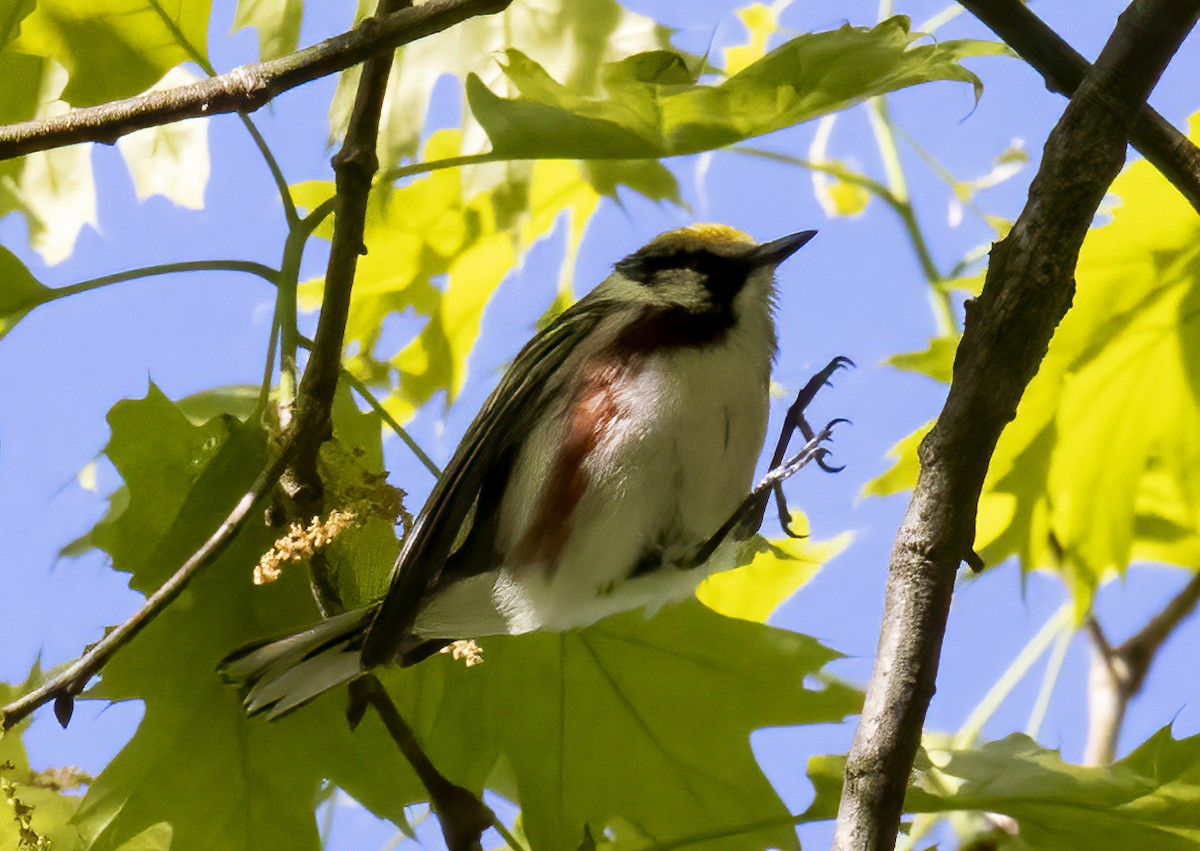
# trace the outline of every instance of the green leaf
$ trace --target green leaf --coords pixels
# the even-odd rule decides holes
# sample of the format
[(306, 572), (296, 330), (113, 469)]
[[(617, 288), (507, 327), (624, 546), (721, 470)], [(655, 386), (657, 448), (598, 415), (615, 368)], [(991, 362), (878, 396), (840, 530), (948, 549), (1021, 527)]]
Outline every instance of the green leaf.
[[(75, 851), (83, 848), (78, 831), (71, 822), (80, 802), (80, 797), (63, 793), (52, 772), (38, 772), (31, 769), (21, 738), (29, 723), (28, 718), (9, 731), (0, 732), (0, 848), (20, 849), (50, 847), (56, 851)], [(41, 680), (41, 671), (35, 667), (25, 683), (16, 687), (0, 682), (0, 707), (31, 690)], [(37, 845), (39, 838), (48, 845)]]
[(674, 69), (687, 64), (682, 56), (667, 64), (659, 51), (648, 60), (631, 57), (643, 73), (602, 73), (605, 85), (603, 96), (585, 96), (555, 81), (545, 69), (519, 50), (509, 48), (504, 72), (521, 93), (511, 100), (493, 93), (476, 74), (468, 77), (467, 92), (472, 111), (487, 132), (496, 154), (508, 158), (645, 159), (699, 152), (764, 134), (857, 104), (871, 97), (930, 80), (958, 80), (980, 85), (976, 77), (957, 62), (963, 57), (1003, 53), (1003, 46), (992, 42), (962, 41), (916, 46), (906, 18), (894, 17), (869, 30), (845, 26), (839, 30), (800, 36), (786, 43), (732, 77), (712, 86), (684, 81)]
[(1123, 201), (1110, 222), (1089, 232), (1076, 269), (1077, 290), (1073, 306), (1055, 334), (1046, 357), (1023, 398), (1016, 418), (999, 441), (985, 489), (998, 515), (977, 538), (977, 547), (990, 564), (1016, 552), (1026, 568), (1059, 569), (1075, 592), (1078, 611), (1084, 612), (1098, 584), (1136, 559), (1152, 559), (1193, 569), (1200, 560), (1200, 375), (1200, 225), (1194, 212), (1150, 165), (1139, 160), (1118, 177), (1110, 190)]
[[(510, 46), (538, 56), (551, 73), (581, 93), (593, 90), (602, 64), (635, 52), (669, 45), (669, 31), (647, 17), (628, 10), (614, 0), (575, 0), (569, 3), (514, 3), (500, 14), (473, 17), (436, 36), (409, 44), (397, 52), (389, 82), (379, 141), (379, 159), (386, 167), (418, 153), (434, 86), (447, 75), (460, 80), (475, 72), (492, 83), (503, 84), (494, 58)], [(340, 75), (330, 114), (332, 135), (339, 138), (344, 132), (358, 79), (357, 68)], [(374, 0), (360, 0), (357, 20), (374, 11)], [(469, 116), (464, 116), (463, 129), (468, 129)]]
[(40, 283), (20, 260), (6, 248), (0, 245), (0, 340), (32, 309), (46, 301), (51, 295), (52, 291)]
[(303, 0), (238, 0), (232, 28), (234, 32), (246, 27), (254, 27), (258, 32), (260, 60), (269, 60), (295, 51), (297, 47), (304, 6)]
[(779, 26), (777, 9), (762, 3), (754, 3), (750, 5), (736, 10), (735, 14), (746, 29), (749, 38), (747, 44), (732, 46), (724, 49), (724, 70), (727, 75), (736, 74), (765, 56), (768, 38), (777, 31)]
[[(207, 119), (200, 118), (181, 121), (141, 130), (121, 137), (117, 145), (130, 171), (139, 200), (143, 201), (154, 195), (161, 195), (179, 206), (190, 209), (202, 209), (210, 169)], [(185, 85), (196, 80), (195, 76), (180, 67), (169, 71), (154, 88), (159, 89)]]
[(920, 467), (917, 451), (921, 442), (933, 426), (935, 421), (930, 421), (902, 440), (889, 450), (888, 455), (895, 462), (889, 470), (865, 484), (861, 492), (863, 496), (886, 496), (901, 492), (915, 486)]
[(88, 106), (141, 93), (162, 78), (167, 70), (185, 61), (197, 61), (205, 56), (211, 0), (90, 0), (86, 4), (73, 0), (38, 0), (36, 10), (22, 22), (20, 36), (14, 45), (22, 51), (58, 60), (71, 75), (61, 97), (73, 106)]
[(160, 822), (151, 826), (116, 848), (115, 851), (168, 851), (172, 848), (173, 834), (172, 826), (166, 822)]
[(1125, 851), (1132, 848), (1151, 848), (1161, 851), (1187, 851), (1200, 845), (1200, 736), (1177, 740), (1164, 728), (1125, 758), (1107, 767), (1086, 767), (1064, 763), (1056, 751), (1045, 749), (1021, 733), (987, 744), (977, 750), (930, 754), (939, 768), (922, 772), (937, 776), (940, 782), (910, 789), (905, 806), (906, 812), (941, 812), (971, 810), (1003, 813), (1015, 820), (1017, 835), (1026, 846), (1044, 851), (1073, 851), (1082, 847), (1095, 851)]
[[(558, 283), (564, 301), (569, 302), (574, 255), (601, 196), (577, 163), (539, 162), (512, 170), (508, 179), (479, 192), (470, 189), (469, 176), (460, 169), (439, 170), (401, 187), (378, 186), (373, 193), (364, 237), (369, 252), (359, 261), (345, 342), (354, 352), (347, 364), (360, 380), (393, 391), (383, 403), (393, 416), (403, 421), (440, 391), (451, 404), (466, 381), (468, 357), (478, 336), (482, 313), (498, 286), (532, 244), (548, 235), (561, 218), (568, 218), (567, 254)], [(377, 351), (384, 321), (392, 314), (411, 310), (426, 321), (420, 332), (397, 351)], [(430, 160), (456, 156), (460, 150), (460, 132), (438, 131), (425, 147)], [(293, 188), (297, 203), (311, 210), (333, 191), (328, 183), (313, 183)], [(318, 306), (321, 281), (309, 281), (300, 287), (303, 307)], [(319, 229), (316, 234), (327, 238), (329, 229)]]
[[(187, 590), (104, 668), (102, 681), (87, 696), (145, 702), (145, 715), (134, 736), (97, 779), (82, 804), (76, 823), (98, 850), (160, 841), (169, 824), (172, 849), (302, 849), (319, 847), (313, 808), (322, 781), (327, 777), (381, 816), (403, 823), (403, 806), (422, 798), (421, 790), (377, 720), (370, 717), (351, 735), (344, 720), (344, 695), (333, 695), (274, 725), (245, 719), (237, 692), (221, 681), (215, 670), (218, 660), (241, 643), (302, 626), (317, 618), (302, 570), (286, 571), (279, 581), (259, 589), (251, 586), (252, 567), (280, 532), (255, 519)], [(106, 451), (125, 481), (127, 506), (96, 528), (91, 537), (111, 555), (115, 569), (131, 572), (130, 585), (144, 593), (158, 586), (217, 525), (266, 461), (267, 437), (255, 423), (224, 416), (197, 425), (153, 387), (145, 400), (119, 402), (109, 415), (114, 434)]]
[(0, 124), (16, 123), (33, 117), (37, 110), (43, 70), (43, 60), (7, 49), (9, 44), (17, 37), (22, 22), (34, 9), (37, 0), (0, 0), (0, 78), (6, 82), (0, 89)]
[(254, 385), (228, 385), (205, 390), (179, 400), (175, 403), (193, 425), (200, 425), (216, 417), (227, 414), (232, 415), (243, 421), (249, 417), (258, 403), (260, 388)]
[(0, 123), (9, 124), (27, 120), (35, 116), (39, 103), (38, 96), (41, 84), (44, 60), (39, 57), (21, 54), (4, 50), (0, 55), (0, 78), (7, 80), (6, 85), (0, 88)]
[(943, 383), (949, 383), (952, 376), (954, 359), (959, 341), (958, 337), (938, 337), (930, 340), (929, 346), (925, 351), (899, 354), (889, 357), (886, 362), (896, 368), (925, 375)]
[(623, 185), (654, 201), (669, 201), (680, 207), (684, 206), (676, 178), (668, 168), (657, 160), (587, 160), (580, 163), (587, 180), (598, 192), (616, 199), (618, 186)]
[[(96, 200), (91, 161), (91, 144), (82, 144), (32, 153), (14, 162), (0, 164), (0, 168), (7, 172), (2, 192), (9, 197), (0, 200), (0, 211), (19, 210), (26, 219), (31, 247), (40, 253), (47, 264), (56, 264), (70, 256), (79, 232), (85, 224), (96, 225)], [(67, 112), (67, 106), (57, 99), (66, 80), (66, 71), (53, 63), (42, 63), (44, 72), (40, 80), (37, 117), (46, 118)]]
[[(537, 847), (576, 847), (587, 823), (604, 824), (618, 815), (656, 839), (713, 832), (712, 848), (796, 847), (787, 812), (755, 764), (748, 735), (760, 727), (836, 721), (858, 708), (860, 694), (836, 683), (808, 690), (803, 682), (838, 655), (807, 637), (716, 614), (694, 601), (667, 609), (648, 622), (639, 612), (610, 619), (578, 634), (488, 638), (486, 665), (468, 670), (442, 655), (412, 669), (386, 672), (397, 699), (434, 761), (452, 780), (477, 788), (487, 785), (521, 803), (526, 831)], [(134, 737), (92, 786), (76, 820), (96, 849), (108, 849), (171, 827), (171, 848), (316, 848), (313, 803), (322, 778), (329, 778), (379, 814), (402, 821), (402, 806), (424, 797), (373, 715), (352, 735), (343, 725), (344, 694), (332, 693), (276, 723), (245, 720), (235, 692), (214, 674), (217, 659), (242, 642), (293, 629), (316, 618), (302, 571), (286, 570), (279, 581), (255, 590), (248, 584), (252, 566), (278, 532), (251, 523), (184, 593), (106, 667), (101, 683), (88, 697), (144, 700), (146, 713)], [(266, 437), (255, 424), (224, 416), (197, 425), (153, 387), (146, 399), (119, 403), (109, 415), (114, 432), (107, 453), (126, 482), (127, 505), (92, 532), (139, 591), (157, 587), (234, 503), (265, 460)], [(342, 410), (341, 440), (371, 442), (362, 459), (378, 458), (379, 423), (370, 416)], [(741, 824), (770, 818), (773, 825), (743, 836)]]
[(0, 0), (0, 48), (4, 48), (17, 37), (22, 22), (33, 10), (36, 4), (36, 0)]
[[(39, 152), (0, 163), (0, 216), (17, 210), (25, 217), (30, 246), (41, 254), (47, 264), (55, 264), (70, 256), (82, 225), (96, 223), (96, 199), (91, 164), (91, 144), (82, 144)], [(0, 51), (0, 78), (11, 84), (0, 88), (0, 113), (8, 113), (7, 120), (16, 121), (61, 115), (69, 109), (59, 98), (67, 79), (67, 72), (58, 64), (39, 57), (15, 53), (16, 47)]]
[[(486, 662), (468, 670), (443, 656), (410, 669), (385, 673), (392, 691), (426, 743), (432, 759), (453, 777), (477, 789), (483, 783), (521, 804), (523, 828), (534, 848), (577, 848), (588, 824), (605, 826), (618, 816), (660, 844), (695, 836), (709, 837), (688, 847), (725, 850), (798, 847), (787, 810), (757, 766), (748, 742), (751, 731), (764, 727), (837, 721), (859, 708), (861, 693), (833, 682), (813, 691), (802, 683), (838, 655), (811, 638), (740, 619), (726, 618), (693, 601), (665, 608), (649, 621), (638, 611), (612, 617), (580, 632), (480, 639)], [(745, 823), (768, 823), (745, 833)]]
[[(764, 623), (774, 611), (812, 578), (822, 566), (845, 549), (853, 538), (852, 533), (844, 533), (830, 540), (815, 542), (808, 538), (767, 540), (757, 536), (742, 546), (748, 550), (744, 558), (745, 564), (733, 570), (716, 573), (706, 578), (697, 590), (697, 596), (706, 606), (723, 615)], [(807, 536), (808, 520), (803, 514), (793, 514), (793, 527)]]

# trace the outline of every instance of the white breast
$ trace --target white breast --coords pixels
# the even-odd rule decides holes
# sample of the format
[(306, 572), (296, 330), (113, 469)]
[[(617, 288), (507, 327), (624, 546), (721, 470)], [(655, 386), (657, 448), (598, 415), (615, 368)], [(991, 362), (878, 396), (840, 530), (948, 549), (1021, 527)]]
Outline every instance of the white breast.
[[(758, 299), (762, 316), (741, 322), (718, 344), (650, 353), (639, 369), (621, 376), (613, 394), (620, 411), (584, 463), (586, 487), (563, 521), (571, 526), (556, 564), (514, 562), (510, 556), (497, 570), (446, 588), (422, 613), (415, 627), (426, 636), (476, 636), (495, 632), (560, 631), (585, 626), (617, 611), (678, 600), (690, 595), (707, 571), (668, 567), (629, 578), (646, 556), (660, 552), (665, 563), (683, 558), (718, 529), (748, 492), (767, 426), (769, 373), (774, 341), (764, 299)], [(502, 504), (498, 552), (511, 554), (530, 525), (562, 444), (562, 418), (551, 416), (529, 436), (515, 467)], [(491, 614), (480, 615), (484, 595), (491, 597)]]

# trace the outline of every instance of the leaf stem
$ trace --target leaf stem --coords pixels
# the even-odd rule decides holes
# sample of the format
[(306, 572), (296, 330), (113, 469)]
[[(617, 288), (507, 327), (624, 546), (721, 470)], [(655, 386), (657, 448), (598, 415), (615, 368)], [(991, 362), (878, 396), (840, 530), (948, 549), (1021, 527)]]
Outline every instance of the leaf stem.
[(254, 142), (267, 167), (276, 186), (283, 208), (286, 222), (289, 230), (294, 229), (301, 221), (287, 181), (277, 160), (270, 149), (265, 139), (250, 116), (239, 112), (239, 118)]
[(1031, 711), (1026, 727), (1026, 733), (1032, 738), (1036, 738), (1047, 714), (1051, 697), (1056, 686), (1064, 663), (1067, 651), (1075, 634), (1074, 630), (1062, 629), (1057, 636), (1049, 657), (1043, 676), (1042, 684)]
[(952, 336), (958, 333), (950, 294), (937, 286), (944, 278), (937, 267), (913, 207), (895, 139), (896, 133), (884, 95), (870, 99), (867, 106), (867, 112), (891, 193), (896, 200), (894, 207), (901, 219), (928, 285), (927, 295), (936, 324), (938, 336)]
[(116, 284), (139, 279), (183, 272), (210, 271), (228, 271), (243, 272), (260, 277), (273, 285), (277, 284), (279, 271), (263, 264), (251, 261), (233, 260), (195, 260), (146, 266), (98, 277), (62, 287), (51, 288), (32, 306), (39, 306), (59, 299)]
[(349, 370), (343, 369), (343, 376), (347, 382), (400, 438), (413, 453), (427, 470), (437, 479), (441, 477), (442, 471), (437, 465), (400, 423), (387, 411), (365, 384), (352, 374)]
[(414, 163), (406, 166), (401, 166), (386, 171), (377, 177), (377, 182), (388, 183), (401, 179), (437, 170), (460, 167), (468, 165), (507, 161), (506, 157), (498, 156), (492, 152), (486, 152), (478, 154), (464, 155)]
[(262, 382), (260, 388), (259, 398), (256, 404), (255, 414), (260, 417), (266, 413), (268, 406), (279, 339), (280, 319), (280, 300), (277, 294), (270, 332)]
[(297, 225), (290, 230), (284, 246), (277, 299), (277, 314), (280, 338), (280, 425), (286, 427), (290, 421), (291, 410), (296, 398), (298, 383), (298, 364), (297, 360), (299, 343), (298, 320), (298, 287), (299, 269), (303, 253), (310, 231), (298, 220)]
[(1057, 637), (1065, 633), (1069, 636), (1072, 632), (1071, 627), (1073, 604), (1067, 601), (1056, 611), (1018, 653), (1009, 666), (973, 710), (954, 737), (953, 745), (954, 749), (965, 749), (974, 745), (983, 727)]

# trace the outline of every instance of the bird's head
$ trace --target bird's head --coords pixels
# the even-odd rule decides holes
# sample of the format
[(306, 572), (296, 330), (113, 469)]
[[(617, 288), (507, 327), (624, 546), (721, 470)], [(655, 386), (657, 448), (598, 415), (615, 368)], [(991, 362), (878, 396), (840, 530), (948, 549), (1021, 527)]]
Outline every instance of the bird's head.
[(776, 267), (811, 239), (817, 231), (803, 231), (761, 244), (740, 230), (722, 224), (695, 224), (658, 235), (642, 248), (616, 263), (613, 272), (596, 294), (642, 311), (647, 318), (640, 326), (654, 329), (647, 346), (702, 344), (715, 340), (742, 322), (756, 326), (751, 332), (774, 339), (769, 315), (773, 299)]

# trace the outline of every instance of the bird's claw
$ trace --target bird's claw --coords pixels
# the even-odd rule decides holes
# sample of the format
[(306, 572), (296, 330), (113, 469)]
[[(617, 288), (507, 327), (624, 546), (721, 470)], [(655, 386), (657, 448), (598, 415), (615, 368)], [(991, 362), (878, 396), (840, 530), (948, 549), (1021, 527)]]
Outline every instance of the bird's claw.
[(829, 465), (826, 459), (830, 453), (828, 450), (824, 450), (814, 458), (815, 462), (822, 471), (832, 474), (839, 473), (845, 469), (845, 465), (839, 465), (833, 466)]
[[(781, 485), (784, 480), (810, 461), (815, 462), (820, 469), (827, 473), (836, 473), (844, 470), (844, 465), (831, 465), (828, 460), (832, 451), (820, 444), (832, 438), (832, 431), (835, 426), (850, 421), (844, 418), (837, 418), (829, 422), (818, 436), (804, 417), (804, 410), (822, 386), (829, 386), (831, 377), (838, 369), (853, 367), (854, 363), (849, 357), (837, 356), (804, 385), (787, 413), (771, 463), (771, 474), (798, 465), (781, 476), (771, 489), (774, 493), (781, 526), (788, 537), (804, 537), (793, 532), (790, 527), (790, 516)], [(784, 463), (787, 448), (795, 431), (800, 432), (808, 443), (801, 453)], [(755, 530), (760, 526), (766, 510), (767, 500), (763, 499), (756, 515)]]

